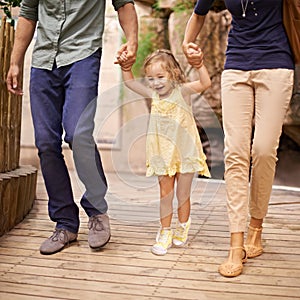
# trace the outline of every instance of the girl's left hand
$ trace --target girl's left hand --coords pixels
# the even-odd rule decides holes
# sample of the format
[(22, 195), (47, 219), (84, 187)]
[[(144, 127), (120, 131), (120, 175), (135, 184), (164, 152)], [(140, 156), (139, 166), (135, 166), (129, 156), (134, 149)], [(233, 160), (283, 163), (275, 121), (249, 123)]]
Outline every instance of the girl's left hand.
[(117, 53), (115, 64), (119, 64), (121, 67), (123, 71), (127, 71), (131, 70), (132, 65), (135, 63), (136, 57), (136, 47), (131, 47), (129, 44), (125, 43), (127, 44), (123, 44), (120, 49)]

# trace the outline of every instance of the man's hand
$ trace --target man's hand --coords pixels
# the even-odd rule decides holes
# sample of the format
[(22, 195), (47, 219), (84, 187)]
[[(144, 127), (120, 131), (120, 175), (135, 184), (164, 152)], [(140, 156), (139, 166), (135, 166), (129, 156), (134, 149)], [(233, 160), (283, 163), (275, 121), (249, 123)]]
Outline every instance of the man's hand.
[(195, 68), (201, 68), (203, 64), (203, 53), (201, 49), (197, 44), (193, 43), (186, 43), (188, 44), (183, 44), (182, 49), (183, 47), (183, 51), (190, 65)]
[(19, 17), (15, 34), (14, 44), (11, 56), (10, 65), (6, 81), (8, 91), (14, 94), (19, 95), (23, 95), (22, 84), (22, 68), (26, 51), (33, 37), (36, 25), (36, 21), (29, 20), (23, 17)]
[(21, 69), (22, 68), (17, 65), (11, 65), (7, 76), (6, 83), (8, 91), (16, 95), (23, 95), (22, 84), (21, 76), (22, 74)]
[(123, 71), (130, 71), (132, 67), (136, 60), (136, 55), (137, 47), (135, 46), (133, 46), (127, 43), (126, 43), (122, 45), (117, 53), (116, 57), (117, 61), (115, 61), (115, 64), (120, 64), (121, 67)]

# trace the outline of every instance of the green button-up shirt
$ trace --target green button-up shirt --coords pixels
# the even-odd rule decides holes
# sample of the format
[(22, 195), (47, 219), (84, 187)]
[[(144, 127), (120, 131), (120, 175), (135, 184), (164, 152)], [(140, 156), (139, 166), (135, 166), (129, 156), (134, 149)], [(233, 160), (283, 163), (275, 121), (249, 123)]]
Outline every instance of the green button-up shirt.
[[(102, 37), (104, 29), (105, 19), (105, 0), (23, 0), (21, 3), (20, 16), (37, 22), (37, 37), (33, 52), (32, 63), (33, 67), (51, 70), (55, 60), (57, 67), (59, 67), (73, 63), (89, 56), (102, 46)], [(127, 3), (133, 3), (133, 0), (112, 0), (115, 11)]]

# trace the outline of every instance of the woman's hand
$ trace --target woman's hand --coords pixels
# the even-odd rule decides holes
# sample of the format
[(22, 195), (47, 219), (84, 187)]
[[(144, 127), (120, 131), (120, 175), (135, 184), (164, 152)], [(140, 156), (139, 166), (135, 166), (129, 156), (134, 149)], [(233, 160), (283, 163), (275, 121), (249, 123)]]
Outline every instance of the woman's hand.
[(186, 43), (188, 44), (183, 44), (182, 49), (183, 47), (183, 51), (188, 61), (191, 66), (198, 69), (202, 67), (203, 63), (203, 53), (201, 49), (197, 44), (193, 43)]

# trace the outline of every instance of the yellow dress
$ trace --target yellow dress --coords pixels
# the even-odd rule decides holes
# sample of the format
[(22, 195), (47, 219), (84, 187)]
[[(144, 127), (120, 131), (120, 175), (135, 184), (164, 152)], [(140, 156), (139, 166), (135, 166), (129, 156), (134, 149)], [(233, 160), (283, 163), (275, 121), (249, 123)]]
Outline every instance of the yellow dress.
[(203, 150), (199, 135), (193, 115), (191, 106), (187, 104), (182, 95), (179, 88), (175, 88), (169, 97), (161, 100), (155, 92), (152, 99), (151, 111), (146, 142), (146, 165), (147, 167), (146, 176), (161, 175), (167, 175), (172, 176), (178, 173), (193, 173), (197, 172), (202, 175), (210, 178), (210, 173), (206, 161), (206, 157)]

